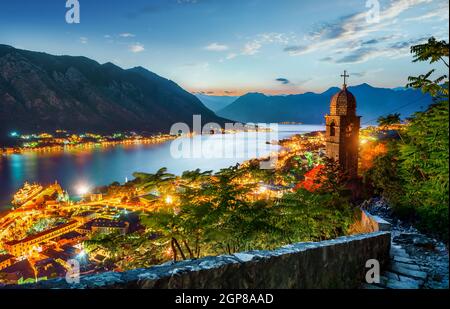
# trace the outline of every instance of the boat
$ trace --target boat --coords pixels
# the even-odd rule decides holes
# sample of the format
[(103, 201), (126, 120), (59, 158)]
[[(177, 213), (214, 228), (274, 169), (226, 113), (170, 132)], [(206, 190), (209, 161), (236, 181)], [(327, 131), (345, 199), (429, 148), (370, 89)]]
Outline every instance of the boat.
[(13, 199), (11, 202), (13, 205), (19, 207), (32, 199), (45, 189), (44, 188), (44, 187), (40, 185), (35, 183), (31, 184), (27, 182), (26, 181), (21, 189), (20, 189), (14, 194)]

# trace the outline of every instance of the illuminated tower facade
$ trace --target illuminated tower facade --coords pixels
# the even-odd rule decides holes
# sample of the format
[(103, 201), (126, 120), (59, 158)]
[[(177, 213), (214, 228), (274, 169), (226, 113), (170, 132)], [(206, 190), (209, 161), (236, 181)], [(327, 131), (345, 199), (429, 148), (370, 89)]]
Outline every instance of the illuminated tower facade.
[(327, 157), (335, 160), (348, 175), (352, 179), (358, 177), (358, 152), (359, 142), (360, 116), (356, 116), (356, 100), (353, 94), (347, 90), (346, 80), (349, 76), (344, 70), (344, 82), (342, 90), (332, 97), (330, 107), (330, 114), (326, 116), (326, 149)]

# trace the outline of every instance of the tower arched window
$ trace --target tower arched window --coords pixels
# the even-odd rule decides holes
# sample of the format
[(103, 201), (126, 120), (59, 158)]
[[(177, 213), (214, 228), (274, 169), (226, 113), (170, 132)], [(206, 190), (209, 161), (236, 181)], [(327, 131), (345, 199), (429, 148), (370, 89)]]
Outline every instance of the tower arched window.
[(333, 121), (330, 125), (330, 136), (334, 137), (336, 134), (335, 122)]
[(352, 136), (353, 131), (354, 127), (353, 123), (352, 123), (348, 125), (346, 129), (346, 133), (348, 137), (349, 135), (349, 137)]

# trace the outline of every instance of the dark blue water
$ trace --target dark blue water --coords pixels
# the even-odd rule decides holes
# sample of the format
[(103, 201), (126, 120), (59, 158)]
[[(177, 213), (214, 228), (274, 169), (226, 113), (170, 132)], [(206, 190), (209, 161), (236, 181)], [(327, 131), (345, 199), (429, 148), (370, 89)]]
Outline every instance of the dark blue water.
[[(279, 147), (272, 145), (267, 145), (267, 141), (286, 138), (300, 132), (307, 132), (324, 129), (320, 126), (292, 125), (280, 125), (277, 132), (265, 133), (244, 133), (224, 135), (201, 136), (155, 145), (144, 145), (122, 146), (82, 151), (58, 152), (44, 154), (33, 153), (0, 157), (0, 210), (6, 208), (13, 194), (22, 186), (25, 181), (47, 184), (57, 181), (71, 194), (76, 194), (77, 188), (81, 185), (92, 187), (109, 184), (115, 181), (123, 183), (126, 178), (132, 179), (132, 173), (137, 171), (144, 172), (154, 172), (163, 167), (167, 167), (171, 173), (180, 174), (184, 171), (197, 169), (218, 171), (223, 168), (242, 162), (251, 158), (267, 156), (271, 151), (276, 151)], [(181, 143), (185, 147), (175, 147)]]

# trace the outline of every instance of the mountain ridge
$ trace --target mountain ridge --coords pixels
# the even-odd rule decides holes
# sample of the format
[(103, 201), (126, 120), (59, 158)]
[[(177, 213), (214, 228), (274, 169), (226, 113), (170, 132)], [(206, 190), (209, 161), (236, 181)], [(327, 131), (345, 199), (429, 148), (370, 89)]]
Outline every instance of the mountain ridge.
[[(333, 95), (342, 89), (336, 87), (332, 87), (320, 93), (307, 92), (301, 94), (279, 95), (266, 95), (262, 93), (252, 92), (246, 94), (240, 97), (235, 101), (224, 108), (216, 112), (219, 116), (243, 122), (300, 122), (308, 124), (318, 124), (324, 122), (324, 116), (328, 113), (330, 101)], [(408, 117), (417, 111), (422, 110), (432, 103), (432, 98), (428, 95), (423, 94), (419, 90), (407, 89), (400, 91), (396, 89), (374, 87), (366, 83), (348, 87), (348, 88), (355, 96), (357, 100), (357, 113), (363, 117), (363, 123), (369, 122), (374, 124), (377, 118), (390, 113), (400, 111), (403, 117)]]
[(203, 105), (199, 99), (183, 89), (177, 84), (142, 67), (123, 69), (110, 62), (102, 64), (83, 56), (57, 56), (41, 52), (28, 51), (0, 44), (0, 135), (15, 130), (23, 132), (37, 132), (50, 130), (63, 129), (74, 131), (112, 132), (117, 131), (168, 132), (174, 122), (183, 122), (191, 126), (193, 114), (202, 115), (202, 123), (213, 122), (223, 124), (227, 120), (217, 116)]
[(217, 96), (207, 95), (203, 93), (194, 93), (195, 96), (208, 108), (214, 112), (216, 112), (224, 108), (235, 101), (238, 97), (239, 96)]

